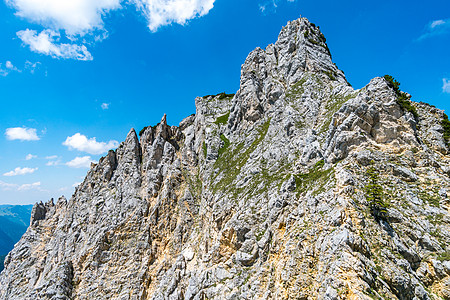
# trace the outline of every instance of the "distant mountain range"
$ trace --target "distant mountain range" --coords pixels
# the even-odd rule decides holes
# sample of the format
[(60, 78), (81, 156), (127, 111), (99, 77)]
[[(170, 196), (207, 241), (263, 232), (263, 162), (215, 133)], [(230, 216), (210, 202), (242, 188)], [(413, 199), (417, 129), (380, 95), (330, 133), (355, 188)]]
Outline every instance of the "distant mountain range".
[(3, 263), (5, 256), (14, 248), (14, 244), (18, 242), (27, 229), (29, 225), (31, 212), (33, 205), (0, 205), (0, 271), (3, 270)]

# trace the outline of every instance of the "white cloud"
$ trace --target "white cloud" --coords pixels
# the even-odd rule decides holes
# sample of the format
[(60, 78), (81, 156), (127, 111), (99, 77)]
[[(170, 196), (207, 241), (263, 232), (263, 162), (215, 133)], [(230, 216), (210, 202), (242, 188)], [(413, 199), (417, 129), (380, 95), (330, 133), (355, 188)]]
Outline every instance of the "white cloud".
[(57, 161), (48, 161), (46, 164), (46, 166), (57, 166), (61, 164), (61, 161), (59, 160), (55, 160)]
[[(183, 25), (192, 19), (206, 15), (214, 6), (215, 0), (5, 0), (8, 5), (16, 10), (16, 15), (33, 23), (43, 26), (44, 30), (39, 33), (37, 31), (28, 29), (17, 32), (17, 35), (32, 51), (58, 58), (85, 60), (93, 60), (92, 55), (85, 46), (107, 39), (108, 35), (104, 20), (111, 12), (121, 10), (126, 5), (134, 5), (138, 11), (147, 19), (148, 28), (153, 32), (157, 31), (160, 27), (174, 23)], [(60, 41), (61, 37), (67, 38), (70, 42), (65, 44)], [(0, 76), (4, 73), (0, 68)]]
[(77, 182), (73, 184), (72, 187), (76, 188), (77, 187), (83, 182)]
[(142, 12), (147, 19), (149, 28), (153, 33), (162, 26), (171, 24), (172, 23), (177, 23), (183, 25), (189, 20), (206, 15), (214, 6), (215, 0), (130, 0), (130, 2), (135, 4), (138, 10)]
[(13, 65), (11, 61), (6, 61), (3, 68), (3, 66), (1, 62), (0, 65), (0, 76), (4, 76), (4, 77), (8, 75), (12, 72), (22, 72), (17, 67)]
[(28, 154), (25, 159), (28, 160), (30, 160), (36, 158), (38, 157), (36, 155)]
[(13, 170), (9, 172), (2, 174), (5, 176), (14, 176), (30, 174), (34, 173), (39, 168), (27, 168), (29, 167), (22, 168), (18, 167)]
[[(259, 3), (259, 7), (260, 11), (264, 14), (271, 13), (275, 12), (277, 7), (278, 7), (278, 3), (282, 0), (264, 0)], [(287, 0), (287, 2), (294, 2), (297, 0)]]
[(436, 21), (432, 21), (430, 25), (431, 28), (434, 28), (438, 26), (442, 25), (446, 23), (444, 20), (434, 20)]
[(25, 68), (27, 71), (28, 69), (31, 74), (34, 74), (37, 68), (38, 69), (42, 63), (38, 62), (33, 63), (27, 60), (25, 63)]
[(57, 32), (49, 29), (41, 31), (39, 34), (34, 30), (27, 29), (17, 32), (17, 36), (21, 39), (24, 44), (28, 45), (33, 52), (49, 55), (55, 58), (71, 59), (75, 59), (84, 61), (88, 61), (93, 59), (92, 55), (87, 49), (85, 45), (72, 44), (58, 43), (61, 35)]
[[(62, 30), (70, 37), (82, 36), (98, 31), (105, 31), (103, 20), (107, 14), (113, 11), (121, 9), (123, 0), (40, 0), (6, 0), (7, 4), (13, 7), (17, 10), (16, 15), (55, 31)], [(135, 5), (138, 10), (147, 18), (149, 30), (156, 31), (159, 27), (173, 23), (184, 24), (191, 19), (205, 15), (214, 7), (215, 0), (129, 0), (125, 2)]]
[(105, 110), (109, 109), (109, 107), (110, 103), (102, 103), (101, 106), (102, 109)]
[(446, 78), (443, 78), (443, 84), (442, 89), (444, 93), (450, 93), (450, 80)]
[(19, 71), (12, 63), (11, 61), (6, 61), (5, 65), (7, 69), (15, 71)]
[(121, 8), (120, 0), (32, 0), (6, 0), (6, 3), (13, 7), (17, 10), (16, 15), (26, 19), (34, 23), (37, 23), (55, 30), (64, 30), (70, 35), (83, 35), (97, 29), (102, 29), (104, 25), (102, 18), (109, 11)]
[(34, 189), (38, 189), (39, 191), (41, 183), (39, 182), (34, 182), (36, 183), (27, 184), (23, 184), (19, 186), (18, 186), (17, 190), (20, 191)]
[(107, 143), (103, 142), (97, 142), (95, 137), (88, 139), (86, 136), (79, 133), (76, 133), (75, 135), (67, 137), (67, 139), (62, 143), (70, 149), (74, 149), (92, 154), (94, 155), (106, 153), (109, 150), (117, 147), (119, 144), (116, 140), (112, 140)]
[(0, 181), (0, 188), (2, 188), (4, 190), (10, 190), (15, 189), (19, 186), (18, 185), (4, 182), (2, 181)]
[(46, 164), (46, 166), (57, 166), (61, 164), (61, 161), (57, 155), (54, 155), (50, 156), (46, 156), (45, 159), (49, 160)]
[(450, 32), (450, 19), (443, 20), (439, 19), (441, 20), (435, 20), (430, 22), (426, 27), (422, 34), (417, 40), (418, 41), (429, 38), (435, 36), (446, 34)]
[(15, 127), (13, 128), (7, 128), (5, 132), (6, 137), (9, 141), (10, 140), (33, 141), (40, 140), (36, 133), (36, 129), (32, 128), (20, 127)]
[(85, 156), (83, 157), (77, 157), (74, 159), (66, 163), (66, 165), (72, 168), (90, 168), (91, 161), (92, 162), (96, 162), (92, 160), (90, 156)]
[(41, 183), (39, 182), (32, 183), (28, 184), (23, 184), (21, 185), (8, 183), (1, 181), (0, 182), (0, 188), (3, 190), (12, 190), (21, 191), (33, 189), (36, 189), (40, 191), (44, 191), (40, 188)]

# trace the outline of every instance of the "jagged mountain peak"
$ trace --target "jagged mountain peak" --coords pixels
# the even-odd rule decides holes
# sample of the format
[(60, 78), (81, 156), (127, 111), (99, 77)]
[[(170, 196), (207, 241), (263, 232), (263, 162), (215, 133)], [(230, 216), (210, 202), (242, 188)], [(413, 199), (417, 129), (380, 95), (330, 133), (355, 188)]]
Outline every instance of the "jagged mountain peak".
[(241, 68), (240, 90), (238, 90), (231, 106), (230, 127), (233, 131), (240, 131), (244, 127), (261, 119), (270, 112), (272, 107), (279, 105), (285, 105), (279, 102), (284, 100), (304, 84), (313, 84), (311, 80), (320, 81), (320, 85), (337, 89), (349, 89), (350, 87), (343, 72), (332, 62), (331, 55), (324, 36), (318, 27), (311, 23), (304, 17), (290, 22), (282, 29), (276, 42), (267, 46), (265, 50), (258, 48), (249, 54)]
[(446, 137), (450, 136), (443, 111), (422, 103), (416, 103), (390, 83), (389, 78), (375, 77), (362, 89), (354, 90), (334, 64), (319, 29), (303, 17), (286, 25), (273, 45), (251, 52), (242, 67), (240, 89), (234, 94), (221, 94), (195, 98), (197, 114), (187, 117), (177, 126), (167, 126), (165, 114), (160, 123), (142, 129), (139, 140), (133, 128), (123, 142), (93, 166), (70, 200), (35, 204), (31, 226), (5, 261), (5, 270), (0, 275), (0, 299), (321, 299), (450, 299), (450, 200), (450, 161)]

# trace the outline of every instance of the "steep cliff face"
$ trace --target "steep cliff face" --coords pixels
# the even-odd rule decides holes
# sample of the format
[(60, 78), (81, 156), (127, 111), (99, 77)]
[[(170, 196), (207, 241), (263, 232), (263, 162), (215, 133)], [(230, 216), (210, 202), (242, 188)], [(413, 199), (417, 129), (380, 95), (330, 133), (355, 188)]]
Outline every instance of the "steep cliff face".
[(316, 26), (301, 18), (283, 28), (276, 43), (250, 53), (242, 67), (240, 90), (234, 95), (221, 94), (196, 99), (196, 113), (182, 121), (179, 126), (168, 126), (164, 117), (158, 125), (145, 128), (139, 141), (134, 129), (130, 131), (125, 141), (94, 165), (71, 199), (34, 205), (30, 228), (5, 260), (5, 271), (0, 274), (0, 299), (369, 299), (450, 299), (450, 223), (448, 194), (450, 166), (443, 111), (423, 103), (412, 103), (385, 78), (375, 78), (364, 88), (356, 91), (348, 84), (343, 73), (333, 63), (323, 35)]

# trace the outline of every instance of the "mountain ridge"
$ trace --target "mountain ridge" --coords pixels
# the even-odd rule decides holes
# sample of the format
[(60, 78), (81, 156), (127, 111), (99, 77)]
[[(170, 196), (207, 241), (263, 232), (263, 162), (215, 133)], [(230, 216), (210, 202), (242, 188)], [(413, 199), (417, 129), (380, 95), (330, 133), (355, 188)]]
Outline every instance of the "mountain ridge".
[(123, 143), (93, 165), (69, 201), (62, 197), (56, 202), (39, 203), (33, 207), (30, 227), (5, 261), (5, 271), (0, 274), (0, 299), (7, 299), (285, 299), (450, 299), (449, 218), (450, 159), (445, 138), (444, 112), (426, 104), (413, 102), (387, 78), (377, 77), (362, 89), (354, 90), (333, 62), (324, 36), (317, 27), (303, 17), (284, 26), (276, 43), (250, 53), (241, 68), (240, 89), (235, 93), (195, 98), (196, 114), (186, 118), (177, 126), (168, 126), (165, 115), (157, 125), (144, 128), (139, 135), (132, 128)]

